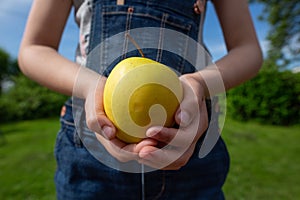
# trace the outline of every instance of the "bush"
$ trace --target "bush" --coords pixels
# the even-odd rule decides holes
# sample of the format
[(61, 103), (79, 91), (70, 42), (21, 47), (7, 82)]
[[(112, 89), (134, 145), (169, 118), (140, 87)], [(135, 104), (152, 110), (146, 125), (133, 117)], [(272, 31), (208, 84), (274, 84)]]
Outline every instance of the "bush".
[(34, 119), (47, 117), (58, 116), (63, 103), (67, 98), (66, 96), (53, 92), (46, 88), (41, 86), (22, 75), (13, 78), (15, 84), (8, 92), (1, 95), (0, 102), (0, 118), (1, 122), (16, 120), (30, 119)]
[(255, 120), (264, 123), (279, 125), (288, 125), (300, 123), (300, 74), (294, 74), (289, 71), (284, 71), (282, 72), (274, 70), (270, 71), (262, 70), (256, 77), (236, 88), (229, 91), (227, 95), (228, 109), (228, 114), (232, 117), (239, 120)]

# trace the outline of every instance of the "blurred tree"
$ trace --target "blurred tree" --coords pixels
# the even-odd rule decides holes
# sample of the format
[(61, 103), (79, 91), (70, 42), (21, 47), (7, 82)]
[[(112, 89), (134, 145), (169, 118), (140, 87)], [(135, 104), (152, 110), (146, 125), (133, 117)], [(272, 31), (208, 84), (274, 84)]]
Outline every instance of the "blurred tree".
[(268, 66), (276, 66), (283, 67), (287, 66), (290, 62), (295, 61), (300, 61), (300, 0), (250, 0), (251, 3), (260, 3), (264, 5), (264, 9), (262, 15), (261, 13), (260, 19), (268, 22), (272, 26), (268, 34), (267, 38), (270, 42), (270, 46), (267, 57)]
[(17, 61), (16, 59), (12, 59), (10, 55), (4, 50), (0, 48), (0, 94), (2, 94), (2, 85), (3, 81), (7, 81), (11, 79), (11, 77), (19, 74), (20, 72)]
[(2, 82), (5, 77), (6, 77), (9, 66), (9, 54), (4, 51), (5, 50), (0, 49), (0, 95), (2, 92)]

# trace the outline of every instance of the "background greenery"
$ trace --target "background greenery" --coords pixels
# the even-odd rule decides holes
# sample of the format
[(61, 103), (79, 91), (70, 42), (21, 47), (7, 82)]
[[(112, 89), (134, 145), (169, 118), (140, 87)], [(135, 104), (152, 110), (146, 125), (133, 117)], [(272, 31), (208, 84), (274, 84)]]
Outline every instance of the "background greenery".
[[(264, 6), (264, 9), (260, 16), (261, 20), (267, 21), (271, 27), (267, 36), (270, 46), (265, 59), (262, 71), (252, 80), (228, 92), (229, 115), (233, 118), (239, 120), (255, 120), (259, 122), (271, 124), (284, 125), (298, 124), (300, 121), (300, 75), (292, 73), (286, 69), (289, 64), (300, 59), (300, 0), (249, 0), (250, 3), (258, 3)], [(67, 98), (40, 86), (21, 75), (16, 59), (11, 58), (9, 54), (0, 48), (0, 118), (1, 122), (15, 120), (33, 119), (53, 116), (57, 114), (60, 106), (64, 101)], [(13, 86), (9, 91), (4, 91), (3, 83), (11, 82)]]
[[(300, 182), (300, 147), (299, 143), (300, 139), (300, 74), (294, 74), (285, 69), (293, 62), (300, 59), (300, 25), (300, 0), (248, 0), (252, 2), (263, 4), (265, 8), (261, 18), (269, 23), (271, 28), (267, 38), (270, 43), (270, 47), (265, 59), (263, 68), (257, 77), (230, 91), (227, 96), (228, 112), (223, 132), (223, 136), (227, 144), (231, 157), (231, 166), (229, 175), (224, 188), (227, 199), (300, 199), (300, 192), (299, 188)], [(10, 57), (4, 50), (0, 48), (0, 199), (4, 200), (33, 199), (55, 199), (55, 189), (53, 179), (55, 168), (55, 162), (53, 152), (56, 134), (59, 128), (59, 123), (57, 118), (60, 108), (66, 97), (42, 87), (20, 74), (16, 59)], [(10, 87), (4, 87), (5, 83), (12, 83)]]
[(0, 199), (7, 200), (26, 200), (55, 199), (54, 175), (55, 167), (55, 161), (53, 153), (55, 138), (58, 131), (59, 125), (58, 119), (43, 119), (45, 120), (28, 121), (24, 121), (16, 123), (9, 123), (0, 125), (0, 176)]
[(45, 87), (43, 87), (32, 81), (23, 75), (19, 75), (11, 78), (15, 85), (7, 92), (3, 94), (0, 99), (0, 121), (3, 122), (19, 120), (31, 119), (35, 119), (54, 116), (58, 116), (60, 109), (67, 97), (57, 93), (51, 91)]
[(235, 119), (243, 121), (254, 120), (266, 124), (285, 125), (300, 124), (300, 73), (293, 73), (287, 70), (283, 71), (263, 69), (255, 78), (231, 90), (227, 93), (228, 115)]
[[(276, 69), (269, 67), (270, 62), (265, 62), (263, 68), (256, 77), (237, 87), (231, 90), (227, 93), (228, 113), (232, 119), (245, 121), (250, 120), (255, 120), (259, 122), (278, 125), (291, 125), (300, 123), (300, 73), (293, 73), (288, 70)], [(1, 88), (0, 99), (0, 121), (3, 122), (19, 120), (37, 119), (46, 117), (57, 116), (61, 106), (67, 97), (57, 93), (53, 92), (46, 88), (39, 85), (21, 74), (15, 61), (11, 61), (6, 52), (0, 49), (0, 58), (6, 66), (2, 68), (8, 69), (2, 71), (2, 82), (12, 82), (12, 87), (5, 90)]]
[(277, 69), (277, 67), (281, 68), (285, 68), (294, 61), (299, 61), (300, 59), (300, 20), (300, 0), (248, 0), (252, 3), (258, 3), (264, 6), (264, 9), (260, 17), (261, 20), (265, 20), (270, 25), (270, 29), (268, 33), (267, 39), (270, 43), (270, 47), (268, 48), (268, 52), (266, 56), (266, 60), (269, 64), (269, 68)]
[[(227, 199), (231, 200), (254, 199), (272, 199), (277, 200), (296, 199), (300, 199), (300, 189), (299, 191), (300, 179), (299, 167), (300, 159), (300, 146), (298, 143), (300, 140), (300, 125), (285, 127), (269, 125), (263, 125), (253, 122), (239, 122), (227, 118), (222, 135), (227, 144), (231, 157), (231, 164), (229, 176), (225, 184), (224, 189)], [(46, 119), (4, 124), (0, 125), (1, 132), (0, 137), (0, 197), (4, 200), (51, 200), (55, 199), (55, 189), (54, 182), (55, 162), (53, 153), (54, 143), (59, 127), (59, 122), (57, 118)]]

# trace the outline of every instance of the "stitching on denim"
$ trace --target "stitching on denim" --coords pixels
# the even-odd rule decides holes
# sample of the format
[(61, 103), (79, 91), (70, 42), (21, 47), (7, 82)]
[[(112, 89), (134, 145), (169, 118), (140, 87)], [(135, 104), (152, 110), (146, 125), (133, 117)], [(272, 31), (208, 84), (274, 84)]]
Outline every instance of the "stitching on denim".
[(179, 68), (180, 70), (178, 71), (182, 73), (184, 69), (184, 65), (186, 61), (185, 59), (187, 54), (188, 48), (188, 44), (190, 32), (190, 28), (188, 31), (189, 32), (187, 32), (185, 37), (186, 37), (185, 41), (185, 45), (184, 50), (183, 57), (180, 62), (179, 64)]
[(105, 7), (103, 7), (101, 14), (102, 19), (101, 26), (101, 35), (100, 33), (101, 37), (101, 43), (105, 43), (100, 46), (101, 47), (100, 52), (101, 50), (100, 57), (100, 63), (99, 67), (102, 68), (106, 69), (107, 65), (106, 63), (107, 55), (108, 51), (107, 53), (108, 45), (107, 47), (107, 42), (104, 41), (106, 40), (104, 39), (108, 37), (108, 33), (104, 30), (106, 29), (105, 26), (107, 26), (104, 14), (103, 14), (105, 11)]
[(164, 31), (165, 25), (168, 15), (169, 14), (164, 13), (163, 14), (160, 27), (160, 32), (158, 44), (158, 47), (156, 60), (159, 62), (161, 62), (162, 58), (162, 56), (163, 50), (162, 52), (163, 47), (163, 43)]
[(95, 12), (96, 6), (96, 4), (94, 0), (92, 3), (92, 12), (91, 21), (90, 30), (90, 35), (88, 48), (87, 55), (92, 51), (92, 45), (90, 45), (94, 39), (94, 35), (93, 37), (94, 34), (91, 34), (93, 30), (94, 31), (95, 22), (96, 20), (94, 19), (96, 15), (97, 12)]
[[(129, 8), (133, 8), (132, 7), (128, 7), (128, 9), (126, 13), (127, 17), (126, 15), (126, 25), (125, 30), (126, 34), (129, 34), (130, 30), (132, 17), (133, 13), (131, 12), (129, 12)], [(126, 57), (126, 53), (128, 49), (128, 38), (126, 37), (125, 36), (123, 46), (122, 59), (125, 59)]]
[[(178, 28), (185, 30), (188, 30), (189, 31), (191, 25), (190, 24), (186, 25), (182, 25), (166, 20), (166, 24), (171, 25)], [(150, 18), (155, 20), (159, 21), (162, 19), (160, 18), (149, 14), (139, 13), (132, 13), (133, 16), (142, 17)], [(124, 15), (128, 13), (125, 11), (108, 11), (102, 14), (109, 15)]]

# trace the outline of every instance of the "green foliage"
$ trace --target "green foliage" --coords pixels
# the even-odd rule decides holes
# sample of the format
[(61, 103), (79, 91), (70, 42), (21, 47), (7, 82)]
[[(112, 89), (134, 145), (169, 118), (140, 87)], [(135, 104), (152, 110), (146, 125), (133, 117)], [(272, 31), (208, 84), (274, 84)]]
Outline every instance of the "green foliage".
[(0, 48), (0, 82), (5, 78), (7, 78), (11, 76), (11, 75), (15, 75), (19, 74), (20, 70), (19, 71), (18, 65), (16, 60), (11, 58), (11, 56), (4, 50)]
[(16, 59), (12, 59), (10, 55), (6, 52), (0, 48), (0, 85), (5, 81), (11, 81), (14, 83), (12, 88), (8, 92), (4, 92), (0, 86), (0, 118), (1, 122), (5, 122), (13, 120), (33, 119), (45, 117), (56, 116), (59, 114), (60, 108), (67, 97), (53, 92), (46, 88), (41, 86), (34, 82), (30, 80), (20, 73), (19, 67)]
[(256, 120), (263, 123), (282, 125), (287, 125), (300, 123), (300, 74), (294, 74), (289, 71), (283, 71), (283, 72), (271, 70), (262, 70), (256, 77), (240, 86), (229, 91), (227, 96), (228, 110), (229, 115), (234, 118), (240, 120)]
[(2, 80), (2, 76), (3, 78), (5, 74), (7, 74), (9, 63), (9, 58), (10, 60), (9, 54), (5, 52), (5, 51), (0, 48), (0, 80)]
[(10, 89), (10, 91), (1, 95), (0, 104), (0, 118), (1, 122), (14, 120), (33, 119), (46, 117), (55, 116), (59, 115), (60, 109), (63, 103), (66, 99), (66, 97), (62, 95), (53, 92), (46, 88), (41, 86), (22, 75), (13, 77), (14, 83), (14, 87)]
[(268, 59), (272, 60), (278, 64), (283, 68), (292, 61), (299, 61), (300, 59), (300, 21), (300, 0), (250, 0), (250, 2), (262, 3), (264, 6), (264, 10), (260, 18), (268, 22), (272, 26), (268, 34), (267, 38), (270, 42), (270, 46), (268, 54)]

